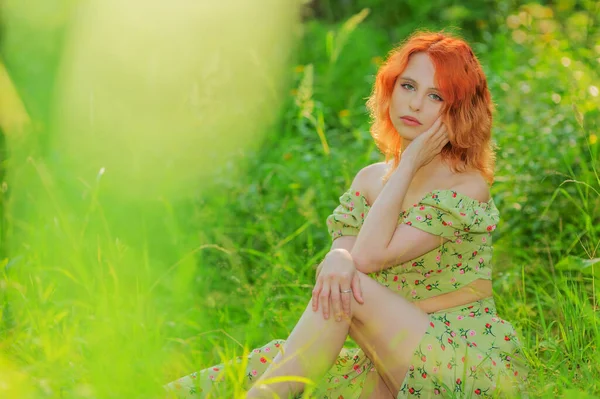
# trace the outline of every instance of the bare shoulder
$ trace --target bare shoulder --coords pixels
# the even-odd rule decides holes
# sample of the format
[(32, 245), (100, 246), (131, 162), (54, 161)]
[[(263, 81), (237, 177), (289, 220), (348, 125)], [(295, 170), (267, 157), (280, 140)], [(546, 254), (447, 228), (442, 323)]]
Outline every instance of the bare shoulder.
[(385, 162), (379, 162), (366, 166), (360, 170), (355, 177), (352, 183), (352, 188), (363, 193), (363, 194), (371, 204), (383, 185), (383, 178), (390, 168), (390, 164)]
[(467, 173), (463, 173), (453, 186), (453, 189), (458, 192), (481, 202), (488, 202), (490, 198), (490, 186), (484, 178), (479, 172), (469, 172)]

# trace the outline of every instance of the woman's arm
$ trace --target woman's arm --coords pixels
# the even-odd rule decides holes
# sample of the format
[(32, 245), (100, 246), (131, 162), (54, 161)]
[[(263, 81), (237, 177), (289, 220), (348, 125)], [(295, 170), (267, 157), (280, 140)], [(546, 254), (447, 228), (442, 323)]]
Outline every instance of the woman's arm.
[[(490, 280), (479, 279), (455, 291), (439, 295), (429, 298), (413, 302), (413, 304), (426, 313), (432, 313), (457, 306), (465, 305), (487, 297), (491, 296), (493, 292), (492, 284)], [(338, 249), (345, 249), (351, 252), (356, 240), (355, 236), (338, 237), (332, 244), (331, 250)], [(321, 271), (322, 264), (317, 267), (316, 279)]]
[(488, 297), (492, 296), (493, 290), (491, 280), (478, 279), (464, 287), (452, 292), (439, 295), (429, 298), (414, 302), (412, 303), (426, 313), (432, 313), (458, 306), (465, 305), (479, 300)]
[[(390, 179), (373, 205), (357, 237), (351, 253), (355, 262), (357, 270), (367, 274), (394, 266), (416, 258), (429, 252), (441, 246), (447, 239), (403, 223), (398, 224), (399, 208), (404, 199), (404, 193), (392, 186), (387, 186), (392, 182), (392, 178), (410, 178), (410, 174), (406, 172), (403, 177), (400, 167)], [(469, 197), (485, 202), (489, 196), (489, 189), (484, 181), (474, 181), (454, 186), (453, 190), (461, 192)], [(354, 183), (358, 191), (361, 184), (358, 175)], [(392, 201), (396, 195), (397, 205)], [(395, 212), (390, 215), (386, 212)]]
[(398, 225), (398, 220), (406, 194), (415, 174), (421, 167), (429, 162), (437, 155), (448, 141), (445, 127), (439, 118), (430, 129), (419, 136), (405, 149), (399, 165), (391, 175), (389, 179), (373, 204), (359, 232), (351, 254), (354, 260), (357, 270), (366, 273), (380, 270), (406, 261), (428, 252), (440, 246), (446, 240), (439, 237), (403, 224)]
[[(337, 249), (344, 249), (351, 253), (352, 249), (356, 240), (356, 236), (341, 236), (343, 237), (336, 238), (333, 242), (330, 251)], [(319, 275), (322, 268), (322, 263), (320, 263), (316, 270), (315, 280)]]
[[(361, 267), (365, 262), (357, 262), (356, 266), (358, 270), (364, 273), (368, 273), (396, 265), (415, 258), (424, 254), (438, 247), (446, 240), (440, 237), (406, 225), (401, 225), (396, 228), (397, 232), (394, 237), (402, 237), (398, 240), (392, 240), (392, 251), (400, 255), (386, 261), (377, 255), (384, 255), (370, 251), (367, 255), (372, 257), (371, 262), (372, 268)], [(368, 193), (380, 192), (381, 177), (390, 165), (383, 163), (370, 165), (365, 167), (359, 171), (353, 180), (351, 186), (351, 192), (360, 192), (365, 198), (379, 198), (379, 196), (368, 195)], [(351, 251), (357, 238), (356, 236), (346, 235), (335, 239), (331, 247), (332, 250), (337, 248), (344, 249)], [(322, 268), (321, 265), (319, 265), (316, 272), (317, 278)], [(391, 217), (386, 217), (386, 221), (391, 221)], [(366, 216), (372, 222), (373, 217)], [(393, 229), (396, 223), (393, 223)], [(368, 201), (372, 203), (376, 201)]]
[[(394, 260), (390, 259), (389, 252), (390, 243), (399, 228), (398, 221), (403, 201), (415, 171), (414, 167), (406, 163), (401, 162), (397, 169), (393, 172), (383, 189), (374, 202), (361, 228), (351, 253), (358, 270), (364, 273), (368, 273), (385, 268), (381, 261), (386, 260), (389, 265), (401, 263), (401, 258), (405, 257), (402, 250), (396, 251)], [(429, 243), (430, 250), (439, 245), (439, 238), (435, 236), (435, 242)]]
[[(492, 295), (492, 284), (490, 280), (479, 279), (455, 291), (439, 295), (418, 301), (412, 303), (426, 313), (432, 313), (457, 306), (464, 305), (488, 297)], [(356, 240), (356, 236), (345, 236), (335, 239), (330, 250), (339, 249), (345, 249), (351, 253)], [(316, 278), (321, 271), (322, 263), (317, 267)]]

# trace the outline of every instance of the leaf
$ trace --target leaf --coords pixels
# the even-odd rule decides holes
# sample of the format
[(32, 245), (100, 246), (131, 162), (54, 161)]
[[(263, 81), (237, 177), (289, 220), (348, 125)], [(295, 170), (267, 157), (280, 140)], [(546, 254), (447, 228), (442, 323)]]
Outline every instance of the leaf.
[(560, 260), (556, 265), (556, 270), (562, 270), (579, 271), (585, 273), (600, 273), (600, 258), (586, 259), (581, 258), (574, 256), (568, 256)]
[(342, 26), (334, 39), (333, 34), (327, 36), (327, 48), (332, 51), (328, 52), (330, 56), (330, 61), (332, 64), (336, 62), (341, 52), (353, 31), (357, 28), (359, 24), (363, 22), (370, 12), (370, 9), (364, 8), (358, 13), (349, 18)]
[(265, 385), (278, 383), (285, 382), (298, 382), (303, 383), (309, 385), (314, 385), (314, 382), (312, 380), (305, 377), (299, 376), (279, 376), (270, 378), (263, 379), (260, 383), (261, 385)]
[(576, 119), (581, 128), (584, 128), (584, 117), (583, 115), (574, 102), (572, 105), (572, 106), (575, 116)]
[(304, 66), (304, 74), (297, 90), (297, 94), (295, 100), (296, 104), (298, 107), (300, 116), (311, 120), (315, 117), (312, 116), (314, 107), (313, 95), (313, 91), (314, 73), (312, 64), (308, 64)]

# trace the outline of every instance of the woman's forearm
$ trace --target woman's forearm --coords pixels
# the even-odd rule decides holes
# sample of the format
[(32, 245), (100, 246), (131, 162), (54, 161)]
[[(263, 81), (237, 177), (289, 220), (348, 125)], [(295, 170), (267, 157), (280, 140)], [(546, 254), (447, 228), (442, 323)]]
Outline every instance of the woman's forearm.
[(460, 289), (449, 293), (439, 295), (426, 299), (414, 302), (412, 303), (426, 313), (433, 313), (454, 307), (468, 304), (484, 298), (492, 296), (492, 284), (490, 280), (479, 279)]
[[(413, 304), (419, 308), (425, 313), (433, 313), (457, 306), (464, 305), (493, 295), (491, 281), (487, 280), (479, 279), (460, 289), (449, 293), (443, 294), (423, 300), (413, 302)], [(351, 253), (356, 240), (355, 236), (347, 236), (341, 237), (335, 240), (332, 245), (331, 250), (340, 249), (345, 249)], [(322, 268), (322, 264), (318, 265), (316, 272), (315, 280), (317, 278)]]
[[(344, 236), (338, 238), (334, 240), (330, 249), (330, 252), (336, 249), (344, 249), (351, 253), (353, 247), (356, 240), (356, 236)], [(315, 280), (319, 275), (322, 268), (322, 262), (317, 267), (316, 271)]]
[(351, 253), (356, 263), (369, 262), (385, 252), (395, 232), (398, 225), (398, 219), (402, 210), (402, 205), (409, 186), (415, 172), (414, 168), (409, 164), (405, 164), (401, 163), (396, 170), (395, 170), (379, 195), (373, 204), (361, 228)]

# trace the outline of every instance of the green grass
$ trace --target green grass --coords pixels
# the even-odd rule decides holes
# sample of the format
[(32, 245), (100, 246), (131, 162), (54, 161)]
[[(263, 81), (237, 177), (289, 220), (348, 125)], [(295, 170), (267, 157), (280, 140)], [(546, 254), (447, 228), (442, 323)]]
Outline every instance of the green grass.
[[(211, 189), (188, 199), (121, 200), (103, 190), (103, 177), (91, 184), (84, 199), (59, 191), (56, 182), (74, 171), (49, 169), (15, 153), (12, 165), (22, 164), (18, 177), (32, 183), (20, 193), (27, 201), (12, 205), (20, 217), (6, 215), (23, 241), (2, 263), (0, 330), (0, 398), (158, 398), (163, 396), (161, 385), (196, 370), (224, 361), (276, 338), (286, 338), (308, 300), (314, 278), (314, 267), (327, 251), (330, 242), (324, 220), (361, 166), (380, 160), (369, 134), (364, 105), (379, 60), (391, 47), (389, 33), (359, 16), (347, 24), (331, 25), (316, 21), (305, 23), (304, 45), (289, 73), (294, 79), (277, 124), (271, 125), (260, 150), (248, 156), (245, 173), (233, 180), (220, 176)], [(486, 69), (497, 108), (494, 136), (499, 148), (496, 184), (492, 191), (503, 217), (496, 236), (494, 291), (500, 314), (517, 326), (531, 368), (530, 397), (600, 397), (598, 266), (584, 260), (600, 258), (600, 178), (598, 172), (598, 99), (588, 88), (598, 81), (597, 62), (599, 51), (584, 54), (568, 31), (554, 31), (555, 46), (548, 44), (538, 25), (544, 18), (535, 18), (526, 31), (528, 41), (516, 44), (513, 28), (501, 25), (493, 35), (484, 35), (473, 45)], [(574, 21), (557, 21), (568, 28)], [(563, 58), (573, 60), (568, 69)]]

